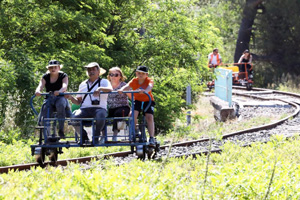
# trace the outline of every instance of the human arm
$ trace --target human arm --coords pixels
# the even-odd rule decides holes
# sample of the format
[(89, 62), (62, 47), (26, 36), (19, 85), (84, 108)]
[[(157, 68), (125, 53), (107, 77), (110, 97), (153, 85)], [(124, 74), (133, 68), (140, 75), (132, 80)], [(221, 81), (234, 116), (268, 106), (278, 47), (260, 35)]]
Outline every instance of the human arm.
[[(129, 83), (127, 83), (127, 84), (123, 86), (123, 87), (118, 90), (118, 93), (120, 94), (124, 93), (122, 92), (128, 90), (132, 89), (129, 85)], [(129, 93), (129, 95), (130, 95), (130, 94)]]
[[(125, 86), (126, 86), (127, 83), (125, 82), (121, 82), (120, 85), (120, 89)], [(131, 99), (132, 95), (131, 93), (125, 93), (126, 96), (130, 99)], [(132, 87), (128, 88), (131, 89), (131, 88)]]
[[(77, 94), (76, 97), (75, 97), (71, 95), (64, 95), (66, 99), (67, 98), (69, 100), (71, 100), (71, 102), (77, 105), (80, 105), (81, 104), (83, 99), (83, 95), (81, 94)], [(86, 81), (82, 82), (79, 86), (78, 93), (86, 92), (87, 90), (86, 85)]]
[(210, 53), (208, 56), (208, 67), (211, 68), (216, 68), (214, 67), (218, 66), (219, 63), (218, 62), (215, 64), (212, 63), (214, 55), (212, 54), (214, 53)]
[(140, 89), (140, 93), (144, 93), (144, 92), (148, 93), (152, 90), (153, 86), (153, 83), (149, 83), (149, 84), (146, 89)]
[[(117, 91), (119, 92), (117, 93), (122, 94), (123, 92), (124, 91), (133, 89), (128, 85), (130, 84), (127, 84), (125, 85)], [(130, 100), (132, 96), (132, 94), (130, 93), (126, 93), (127, 96)]]
[(249, 58), (249, 62), (247, 63), (252, 63), (252, 55), (250, 55)]
[(72, 103), (78, 105), (80, 105), (82, 101), (82, 97), (76, 97), (78, 98), (71, 96), (73, 95), (65, 95), (66, 98), (70, 100), (71, 100)]
[(145, 93), (149, 93), (152, 89), (154, 84), (154, 81), (151, 79), (147, 79), (148, 83), (147, 87), (144, 89), (139, 89), (139, 93), (142, 94), (145, 92)]
[(238, 63), (242, 63), (242, 62), (244, 55), (242, 55), (239, 60)]
[(41, 78), (41, 79), (38, 86), (37, 87), (35, 91), (35, 95), (37, 96), (41, 96), (42, 91), (44, 88), (46, 83), (45, 79)]
[(94, 91), (93, 96), (98, 96), (100, 95), (100, 91), (106, 92), (110, 92), (114, 90), (113, 89), (110, 82), (108, 80), (104, 79), (101, 81), (100, 87), (99, 87)]
[(222, 58), (220, 56), (219, 61), (221, 61), (217, 64), (220, 65), (222, 64)]
[(96, 94), (96, 96), (100, 94), (100, 91), (106, 92), (110, 92), (113, 90), (109, 87), (99, 87), (95, 90), (94, 95), (95, 93), (94, 97)]

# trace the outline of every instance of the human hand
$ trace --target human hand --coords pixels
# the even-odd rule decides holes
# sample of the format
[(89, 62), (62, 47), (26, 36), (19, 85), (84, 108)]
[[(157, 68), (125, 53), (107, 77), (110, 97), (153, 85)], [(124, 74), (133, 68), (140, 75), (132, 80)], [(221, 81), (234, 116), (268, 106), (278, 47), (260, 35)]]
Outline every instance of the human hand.
[(121, 89), (116, 91), (120, 94), (124, 93), (123, 92), (123, 90), (122, 91)]
[(140, 89), (138, 90), (140, 94), (144, 94), (145, 90), (144, 89)]
[(101, 88), (100, 87), (98, 88), (94, 91), (93, 96), (97, 97), (98, 96), (100, 95)]
[(54, 94), (56, 96), (58, 96), (60, 92), (58, 91), (54, 91), (53, 95)]
[(41, 96), (41, 92), (40, 91), (36, 91), (35, 94), (37, 96)]
[(69, 100), (73, 99), (72, 98), (72, 96), (70, 95), (64, 95), (65, 98)]

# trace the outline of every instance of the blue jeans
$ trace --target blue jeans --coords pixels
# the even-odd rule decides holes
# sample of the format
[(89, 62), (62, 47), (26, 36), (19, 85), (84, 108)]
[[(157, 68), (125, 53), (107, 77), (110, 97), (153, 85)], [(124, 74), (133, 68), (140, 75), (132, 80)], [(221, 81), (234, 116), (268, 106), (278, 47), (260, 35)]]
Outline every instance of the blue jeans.
[(49, 96), (48, 98), (44, 100), (38, 119), (38, 123), (39, 125), (43, 125), (44, 124), (42, 118), (52, 118), (53, 116), (53, 112), (56, 111), (57, 113), (57, 118), (62, 120), (59, 120), (59, 132), (64, 132), (64, 120), (66, 116), (69, 117), (71, 117), (72, 113), (71, 112), (69, 103), (67, 99), (62, 96)]
[[(100, 131), (104, 128), (105, 122), (105, 118), (107, 114), (107, 112), (105, 109), (101, 108), (81, 108), (77, 110), (74, 113), (72, 118), (96, 118), (96, 128), (94, 134), (94, 136), (100, 136)], [(80, 133), (80, 127), (76, 122), (76, 125), (74, 125), (75, 131), (78, 133)]]

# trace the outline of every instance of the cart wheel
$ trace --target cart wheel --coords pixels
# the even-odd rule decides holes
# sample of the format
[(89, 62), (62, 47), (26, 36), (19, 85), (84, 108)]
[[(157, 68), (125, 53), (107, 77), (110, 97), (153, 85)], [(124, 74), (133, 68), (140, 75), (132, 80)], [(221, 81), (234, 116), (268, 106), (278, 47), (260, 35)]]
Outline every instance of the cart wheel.
[(55, 162), (56, 164), (58, 157), (58, 152), (56, 148), (52, 149), (50, 149), (50, 153), (48, 157), (50, 158), (48, 159), (52, 162)]
[(134, 151), (134, 146), (129, 147), (131, 148), (131, 152), (133, 155)]
[(157, 142), (155, 147), (155, 151), (156, 153), (160, 151), (160, 142)]
[(36, 161), (40, 166), (40, 167), (44, 168), (45, 166), (45, 148), (40, 147), (36, 147), (35, 149), (35, 153), (34, 151)]
[(145, 160), (146, 154), (145, 150), (145, 146), (141, 145), (137, 145), (136, 148), (136, 154), (138, 157), (138, 159), (143, 160)]
[(247, 83), (246, 87), (248, 91), (251, 90), (252, 90), (252, 84)]
[(147, 156), (149, 160), (152, 159), (154, 159), (156, 156), (156, 151), (154, 147), (149, 147), (148, 149)]

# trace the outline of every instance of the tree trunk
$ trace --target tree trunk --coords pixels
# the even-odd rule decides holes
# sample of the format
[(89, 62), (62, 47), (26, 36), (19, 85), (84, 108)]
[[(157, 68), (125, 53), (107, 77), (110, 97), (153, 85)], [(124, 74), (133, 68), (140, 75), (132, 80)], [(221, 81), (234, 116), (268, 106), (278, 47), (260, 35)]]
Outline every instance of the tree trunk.
[(249, 49), (249, 45), (250, 41), (252, 28), (257, 12), (258, 5), (261, 4), (263, 0), (246, 0), (246, 3), (243, 12), (243, 16), (240, 27), (237, 40), (235, 53), (234, 58), (234, 62), (237, 63), (244, 50)]

